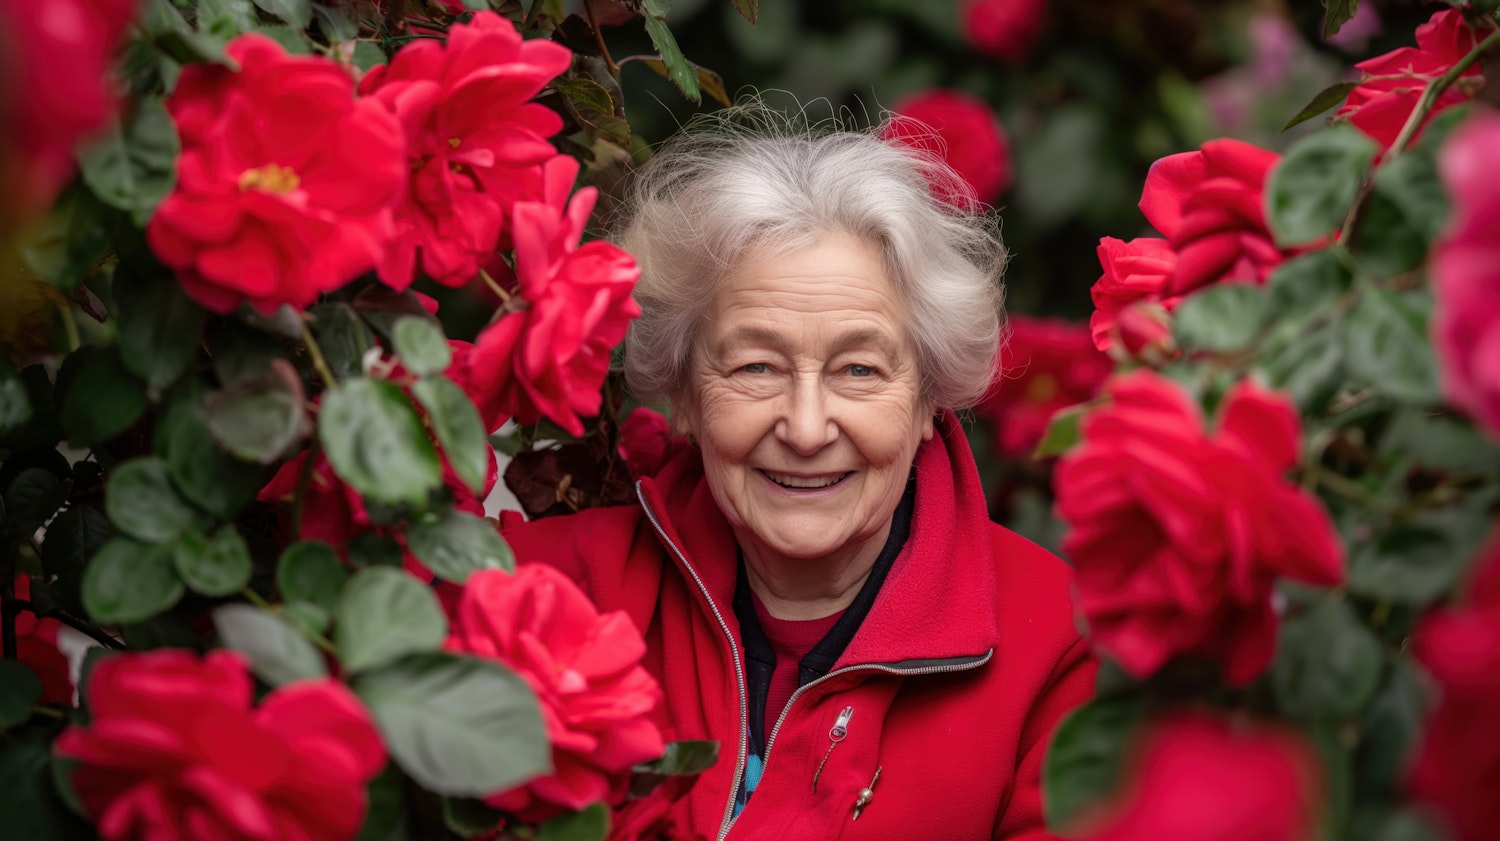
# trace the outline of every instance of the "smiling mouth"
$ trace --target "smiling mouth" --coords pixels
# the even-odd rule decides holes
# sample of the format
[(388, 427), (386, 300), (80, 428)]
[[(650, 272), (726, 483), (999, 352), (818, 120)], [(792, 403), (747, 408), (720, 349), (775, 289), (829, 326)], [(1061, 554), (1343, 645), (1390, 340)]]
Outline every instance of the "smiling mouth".
[(851, 475), (853, 471), (836, 474), (810, 477), (778, 473), (763, 470), (759, 471), (774, 483), (784, 488), (804, 490), (820, 489), (830, 487), (841, 482)]

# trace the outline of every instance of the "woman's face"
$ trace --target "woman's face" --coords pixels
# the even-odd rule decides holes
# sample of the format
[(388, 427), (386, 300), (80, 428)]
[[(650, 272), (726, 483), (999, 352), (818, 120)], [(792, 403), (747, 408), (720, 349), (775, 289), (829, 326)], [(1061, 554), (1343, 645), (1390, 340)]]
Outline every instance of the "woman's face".
[(933, 433), (932, 407), (922, 398), (914, 350), (905, 328), (906, 312), (886, 271), (879, 246), (844, 234), (828, 234), (811, 246), (740, 266), (715, 298), (710, 319), (697, 342), (688, 393), (674, 414), (700, 447), (710, 488), (747, 554), (778, 559), (842, 561), (875, 557), (887, 536), (891, 515), (902, 496), (916, 448)]

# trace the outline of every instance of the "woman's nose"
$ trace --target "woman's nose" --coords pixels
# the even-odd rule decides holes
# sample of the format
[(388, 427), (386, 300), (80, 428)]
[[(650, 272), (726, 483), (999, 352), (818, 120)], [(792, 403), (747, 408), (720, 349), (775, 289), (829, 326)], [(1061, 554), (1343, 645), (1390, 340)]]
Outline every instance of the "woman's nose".
[(798, 379), (785, 401), (783, 415), (778, 421), (776, 431), (779, 439), (800, 455), (812, 455), (837, 439), (839, 430), (829, 410), (828, 396), (817, 379), (802, 380)]

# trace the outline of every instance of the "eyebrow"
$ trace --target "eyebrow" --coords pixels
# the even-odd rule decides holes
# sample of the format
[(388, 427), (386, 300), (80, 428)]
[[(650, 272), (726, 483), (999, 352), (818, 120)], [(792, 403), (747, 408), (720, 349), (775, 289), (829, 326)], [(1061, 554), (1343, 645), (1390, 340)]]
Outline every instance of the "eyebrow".
[[(715, 355), (720, 356), (743, 345), (764, 345), (783, 352), (788, 348), (789, 340), (779, 331), (769, 328), (749, 325), (736, 328), (717, 342), (713, 347)], [(898, 355), (898, 343), (885, 331), (872, 328), (862, 328), (839, 334), (833, 341), (831, 349), (833, 355), (863, 346), (873, 346), (893, 359)]]

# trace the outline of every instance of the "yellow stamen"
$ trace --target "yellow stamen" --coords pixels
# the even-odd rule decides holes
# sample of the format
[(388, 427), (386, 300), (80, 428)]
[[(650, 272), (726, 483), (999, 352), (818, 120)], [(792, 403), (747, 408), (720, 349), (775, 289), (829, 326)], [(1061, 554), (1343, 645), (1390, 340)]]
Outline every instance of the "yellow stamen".
[(256, 190), (274, 195), (284, 195), (298, 189), (301, 180), (291, 168), (274, 164), (269, 164), (262, 167), (247, 170), (241, 174), (238, 184), (241, 191)]

